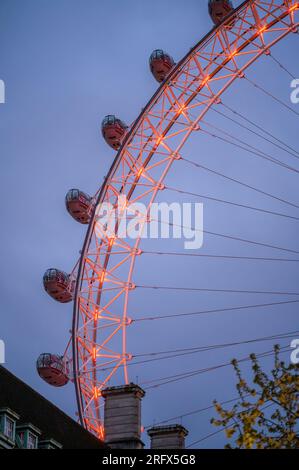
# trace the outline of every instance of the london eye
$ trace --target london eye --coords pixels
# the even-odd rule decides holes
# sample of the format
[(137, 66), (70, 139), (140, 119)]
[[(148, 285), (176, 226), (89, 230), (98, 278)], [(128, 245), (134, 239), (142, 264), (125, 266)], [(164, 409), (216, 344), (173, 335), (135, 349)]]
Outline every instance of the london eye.
[[(47, 382), (57, 387), (66, 385), (71, 379), (74, 383), (79, 420), (84, 427), (101, 438), (104, 434), (101, 391), (111, 384), (130, 383), (134, 378), (131, 373), (133, 364), (135, 372), (148, 360), (154, 360), (156, 356), (138, 357), (131, 348), (131, 335), (147, 335), (146, 323), (157, 323), (154, 319), (187, 315), (188, 319), (201, 312), (168, 313), (139, 314), (134, 294), (142, 291), (142, 302), (145, 307), (155, 292), (176, 290), (181, 299), (191, 291), (248, 294), (272, 296), (263, 306), (271, 305), (278, 294), (282, 304), (294, 301), (295, 293), (260, 289), (247, 285), (243, 287), (213, 285), (213, 278), (195, 277), (192, 285), (186, 281), (174, 286), (160, 280), (151, 282), (157, 272), (175, 268), (175, 261), (178, 257), (195, 258), (198, 264), (204, 258), (214, 258), (214, 268), (217, 272), (216, 258), (255, 259), (261, 262), (262, 253), (239, 255), (192, 252), (184, 253), (165, 245), (152, 248), (140, 234), (152, 223), (151, 208), (156, 201), (170, 193), (177, 196), (203, 200), (242, 208), (262, 216), (266, 225), (268, 216), (298, 219), (293, 213), (299, 206), (282, 195), (263, 188), (258, 177), (256, 183), (234, 177), (230, 167), (227, 171), (218, 170), (202, 162), (200, 144), (196, 155), (189, 155), (189, 145), (192, 139), (202, 138), (218, 143), (219, 147), (228, 146), (253, 158), (257, 169), (260, 161), (285, 175), (299, 173), (294, 161), (299, 154), (282, 136), (278, 136), (265, 124), (247, 117), (246, 109), (230, 106), (230, 92), (241, 95), (245, 86), (253, 90), (258, 100), (272, 100), (278, 108), (293, 115), (298, 114), (290, 104), (283, 102), (266, 86), (255, 79), (254, 68), (259, 61), (269, 61), (277, 69), (277, 73), (288, 74), (290, 80), (295, 78), (275, 53), (276, 44), (298, 35), (299, 15), (299, 3), (294, 0), (246, 0), (236, 9), (229, 0), (210, 0), (207, 5), (214, 26), (182, 59), (176, 60), (172, 51), (155, 49), (149, 59), (149, 70), (157, 84), (157, 90), (131, 125), (125, 122), (125, 116), (106, 115), (103, 119), (98, 132), (115, 154), (110, 170), (95, 195), (91, 196), (78, 189), (71, 189), (66, 196), (66, 210), (79, 223), (88, 227), (80, 257), (72, 273), (66, 273), (55, 268), (48, 269), (43, 280), (47, 293), (59, 303), (73, 303), (73, 312), (70, 341), (63, 354), (42, 354), (37, 361), (38, 374)], [(277, 203), (280, 207), (276, 210), (221, 198), (211, 190), (208, 195), (201, 194), (200, 181), (206, 175), (221, 178), (250, 192)], [(238, 242), (250, 248), (263, 248), (271, 252), (265, 262), (277, 259), (291, 261), (296, 251), (264, 239), (245, 237), (228, 230), (216, 232), (203, 229), (204, 235)], [(127, 206), (143, 204), (144, 211), (137, 212), (140, 233), (137, 237), (123, 236), (120, 229)], [(160, 332), (154, 335), (155, 327), (148, 330), (151, 341), (160, 352), (160, 358), (192, 354), (192, 347), (165, 350)], [(149, 387), (190, 377), (197, 371), (187, 369), (180, 374), (170, 374), (147, 383)], [(198, 181), (198, 192), (189, 187), (188, 178), (181, 168), (184, 164)], [(150, 256), (156, 259), (151, 265), (151, 274), (139, 278), (140, 270), (145, 269)], [(172, 185), (171, 174), (182, 171), (182, 183), (180, 187)], [(99, 217), (99, 211), (103, 204), (114, 209), (106, 215), (105, 224)], [(265, 149), (255, 145), (256, 137), (267, 144)], [(221, 127), (224, 121), (241, 132)], [(162, 259), (171, 264), (160, 268), (158, 262)], [(234, 305), (230, 309), (245, 309), (250, 307)], [(171, 333), (171, 327), (165, 327), (166, 335)], [(193, 273), (186, 260), (186, 271)], [(193, 325), (181, 323), (183, 329)], [(252, 307), (262, 305), (257, 301)], [(239, 218), (240, 226), (245, 220)]]

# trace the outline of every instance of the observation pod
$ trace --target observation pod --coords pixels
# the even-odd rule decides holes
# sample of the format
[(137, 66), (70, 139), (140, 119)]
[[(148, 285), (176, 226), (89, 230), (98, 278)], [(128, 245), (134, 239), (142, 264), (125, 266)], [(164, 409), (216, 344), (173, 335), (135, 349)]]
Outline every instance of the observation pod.
[(162, 50), (158, 49), (154, 50), (150, 57), (149, 62), (151, 71), (155, 79), (160, 83), (162, 83), (175, 65), (173, 58)]
[(50, 385), (57, 387), (61, 387), (66, 385), (69, 381), (69, 368), (67, 363), (64, 358), (60, 356), (47, 353), (42, 353), (38, 358), (36, 364), (37, 371), (40, 377), (46, 382)]
[(124, 122), (117, 118), (113, 115), (108, 115), (103, 119), (101, 129), (102, 127), (102, 134), (107, 144), (114, 149), (118, 150), (126, 134), (128, 127)]
[(91, 216), (92, 206), (92, 198), (88, 195), (81, 191), (77, 189), (70, 189), (67, 194), (65, 200), (67, 210), (72, 217), (78, 222), (82, 224), (88, 224), (90, 220)]
[(43, 277), (43, 281), (44, 287), (47, 293), (54, 299), (59, 302), (63, 303), (67, 303), (72, 301), (73, 297), (73, 293), (74, 283), (70, 281), (70, 276), (64, 272), (57, 269), (48, 269), (45, 273)]
[(227, 0), (209, 0), (209, 13), (211, 17), (211, 18), (215, 25), (219, 25), (234, 9), (232, 2), (233, 1)]

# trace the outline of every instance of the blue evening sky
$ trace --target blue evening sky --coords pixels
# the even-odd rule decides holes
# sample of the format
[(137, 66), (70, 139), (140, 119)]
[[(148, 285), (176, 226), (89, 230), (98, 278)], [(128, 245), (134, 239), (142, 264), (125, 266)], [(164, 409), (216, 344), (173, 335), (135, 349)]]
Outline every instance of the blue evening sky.
[[(207, 2), (202, 0), (116, 0), (109, 2), (97, 0), (0, 0), (0, 78), (6, 83), (6, 105), (0, 105), (1, 206), (0, 338), (6, 342), (6, 367), (72, 416), (77, 411), (72, 383), (64, 389), (53, 389), (39, 379), (35, 369), (35, 360), (41, 352), (63, 352), (71, 325), (72, 305), (57, 304), (43, 292), (42, 275), (49, 266), (71, 272), (84, 240), (85, 228), (76, 223), (65, 210), (64, 197), (69, 188), (78, 187), (92, 195), (100, 187), (115, 155), (103, 140), (98, 129), (103, 116), (113, 112), (130, 124), (158, 87), (148, 69), (148, 57), (154, 48), (164, 48), (177, 61), (213, 27), (207, 9)], [(134, 354), (139, 354), (246, 340), (298, 330), (298, 312), (296, 304), (218, 313), (169, 320), (135, 323), (128, 332), (128, 350)], [(189, 257), (175, 258), (146, 255), (138, 261), (134, 278), (136, 283), (208, 288), (298, 292), (298, 263), (247, 261)], [(298, 174), (196, 132), (185, 147), (184, 155), (215, 170), (298, 204)], [(236, 397), (234, 373), (229, 366), (148, 391), (143, 403), (143, 422), (145, 426), (210, 405), (213, 399), (224, 400)], [(205, 229), (298, 250), (298, 220), (285, 218), (204, 200), (204, 224)], [(129, 306), (132, 317), (186, 312), (297, 299), (293, 296), (136, 290)], [(298, 150), (298, 116), (251, 87), (246, 81), (239, 80), (224, 96), (226, 103)], [(169, 185), (205, 195), (221, 198), (299, 217), (299, 210), (178, 161), (168, 178)], [(143, 384), (152, 379), (222, 364), (233, 358), (270, 350), (274, 341), (229, 348), (143, 364), (131, 368), (131, 380)], [(290, 103), (290, 78), (269, 58), (265, 57), (248, 71), (248, 77), (261, 84), (299, 113), (299, 107)], [(299, 254), (284, 252), (206, 235), (201, 253), (225, 255), (299, 258)], [(299, 169), (299, 163), (295, 158), (211, 112), (209, 121), (268, 153)], [(273, 49), (273, 54), (298, 78), (298, 35), (291, 35)], [(203, 412), (180, 420), (190, 431), (189, 444), (216, 430), (208, 423), (214, 412)], [(183, 251), (182, 241), (146, 242), (153, 249), (164, 251)], [(197, 201), (201, 199), (164, 192), (164, 201)], [(203, 447), (224, 446), (225, 438), (220, 434), (201, 443)], [(266, 368), (271, 366), (271, 359), (261, 359)]]

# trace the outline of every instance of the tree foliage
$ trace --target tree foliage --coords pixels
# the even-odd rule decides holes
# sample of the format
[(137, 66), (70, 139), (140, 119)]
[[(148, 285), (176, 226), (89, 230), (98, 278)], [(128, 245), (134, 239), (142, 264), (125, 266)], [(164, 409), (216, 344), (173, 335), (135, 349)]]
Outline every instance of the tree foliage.
[(229, 410), (225, 410), (219, 402), (213, 401), (219, 418), (210, 420), (213, 425), (223, 427), (227, 436), (234, 444), (227, 444), (225, 448), (258, 449), (280, 449), (299, 448), (298, 420), (299, 416), (299, 366), (291, 364), (287, 365), (280, 359), (280, 346), (274, 346), (274, 367), (270, 374), (266, 374), (262, 369), (255, 354), (250, 355), (253, 377), (251, 386), (244, 378), (237, 360), (231, 361), (238, 380), (236, 387), (239, 397), (235, 405)]

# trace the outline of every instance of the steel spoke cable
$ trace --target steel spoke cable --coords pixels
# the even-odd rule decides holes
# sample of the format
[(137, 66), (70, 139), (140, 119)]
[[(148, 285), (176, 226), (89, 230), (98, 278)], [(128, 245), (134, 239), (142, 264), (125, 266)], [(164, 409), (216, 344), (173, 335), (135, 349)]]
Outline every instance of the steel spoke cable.
[(194, 161), (184, 157), (181, 157), (181, 160), (199, 169), (202, 169), (206, 171), (226, 179), (230, 181), (240, 185), (246, 188), (254, 191), (268, 197), (288, 205), (299, 209), (299, 205), (296, 204), (279, 197), (248, 184), (243, 182), (239, 180), (228, 176), (222, 173), (207, 167)]
[[(270, 155), (240, 139), (232, 134), (214, 125), (203, 119), (202, 118), (201, 123), (205, 125), (217, 130), (217, 131), (238, 142), (243, 145), (247, 146), (253, 150), (255, 155), (260, 154), (264, 156), (268, 160), (274, 163), (279, 164), (286, 168), (295, 170), (296, 169), (288, 165), (279, 159)], [(274, 145), (298, 159), (299, 159), (299, 155), (294, 154), (268, 139), (238, 122), (229, 117), (212, 107), (210, 108), (217, 113), (236, 123), (243, 128), (252, 133), (260, 137), (269, 143), (269, 142)], [(200, 124), (197, 129), (198, 130), (204, 131)], [(196, 117), (191, 113), (189, 113), (195, 121)], [(215, 135), (210, 135), (213, 137), (218, 137)]]
[(271, 52), (270, 53), (268, 56), (269, 57), (285, 72), (291, 77), (291, 78), (296, 79), (295, 75), (288, 70), (276, 57), (275, 58)]
[(299, 296), (299, 292), (293, 292), (271, 291), (266, 291), (248, 290), (220, 289), (204, 288), (190, 287), (172, 286), (150, 285), (143, 285), (142, 284), (134, 286), (140, 289), (155, 290), (168, 290), (172, 291), (199, 292), (208, 292), (231, 293), (245, 294), (274, 295), (282, 295), (295, 296)]
[[(193, 415), (203, 413), (203, 412), (211, 410), (215, 408), (214, 404), (201, 408), (197, 409), (196, 409), (192, 411), (163, 420), (159, 421), (160, 422), (155, 423), (155, 425), (159, 425), (167, 423), (171, 421), (182, 419)], [(240, 396), (231, 399), (219, 402), (220, 405), (222, 406), (233, 403), (240, 400)], [(243, 398), (247, 398), (252, 396), (251, 394), (247, 394), (243, 396)], [(145, 430), (153, 426), (152, 425), (145, 426)]]
[[(232, 361), (224, 363), (218, 365), (182, 373), (160, 378), (147, 381), (142, 383), (142, 385), (147, 384), (151, 384), (157, 382), (162, 382), (162, 383), (147, 387), (146, 389), (157, 388), (164, 385), (186, 379), (194, 376), (213, 371), (230, 366)], [(269, 357), (275, 355), (275, 351), (274, 353), (273, 350), (269, 350), (269, 351), (257, 354), (256, 353), (256, 357), (260, 359), (262, 358)], [(251, 357), (247, 357), (240, 359), (238, 359), (238, 363), (242, 363), (251, 361)], [(290, 351), (291, 350), (289, 346), (285, 346), (280, 349), (281, 353)]]
[(223, 432), (230, 427), (231, 427), (231, 424), (227, 425), (218, 430), (208, 434), (197, 440), (186, 446), (186, 449), (191, 448), (195, 445), (199, 444), (204, 441), (209, 439)]
[[(201, 346), (194, 348), (188, 348), (172, 350), (160, 352), (154, 352), (143, 354), (137, 354), (131, 355), (132, 359), (144, 357), (151, 357), (150, 359), (147, 359), (130, 362), (126, 365), (131, 366), (155, 362), (170, 359), (176, 358), (199, 353), (213, 351), (227, 348), (237, 346), (250, 344), (262, 342), (267, 341), (271, 341), (279, 339), (293, 339), (298, 332), (299, 331), (294, 331), (294, 332), (254, 339), (215, 345), (205, 346)], [(102, 367), (97, 370), (104, 372), (113, 369), (113, 365), (109, 367)], [(162, 355), (162, 357), (153, 357), (152, 356)]]
[[(163, 357), (156, 357), (149, 359), (140, 360), (138, 361), (128, 362), (127, 366), (142, 365), (154, 362), (172, 359), (175, 359), (179, 357), (189, 356), (195, 354), (223, 349), (236, 346), (267, 341), (272, 341), (278, 339), (293, 339), (295, 334), (298, 332), (294, 332), (293, 335), (280, 335), (267, 338), (268, 337), (254, 340), (250, 340), (232, 343), (227, 343), (222, 345), (218, 345), (187, 349), (177, 350), (179, 352), (171, 351), (166, 356), (166, 352), (162, 353), (151, 353), (139, 355), (132, 355), (132, 358), (155, 356), (160, 354)], [(106, 372), (110, 370), (113, 370), (114, 366), (107, 367), (102, 367), (98, 368), (98, 372)]]
[[(283, 168), (296, 173), (299, 173), (299, 170), (289, 165), (288, 165), (273, 157), (269, 156), (263, 152), (258, 150), (253, 150), (250, 148), (256, 148), (246, 143), (243, 145), (239, 144), (230, 140), (226, 138), (213, 133), (201, 128), (200, 131), (210, 136), (211, 137), (216, 139), (234, 146), (249, 153), (262, 159), (270, 162)], [(236, 141), (241, 139), (234, 138)], [(247, 145), (247, 147), (245, 146), (244, 145)]]
[(277, 97), (272, 93), (267, 90), (260, 85), (255, 82), (247, 77), (248, 76), (244, 76), (244, 79), (248, 82), (254, 87), (259, 90), (272, 99), (291, 112), (297, 116), (299, 116), (299, 113), (286, 103)]
[[(192, 447), (214, 436), (219, 434), (227, 429), (231, 427), (231, 424), (226, 424), (228, 425), (224, 426), (216, 431), (208, 434), (186, 446), (187, 449)], [(263, 411), (269, 408), (275, 404), (273, 403), (271, 403), (261, 408), (262, 412)], [(265, 418), (263, 418), (267, 421), (270, 421)], [(237, 414), (239, 415), (243, 412), (241, 412)]]
[(299, 262), (299, 259), (278, 258), (262, 257), (241, 256), (225, 255), (202, 254), (196, 253), (189, 253), (189, 251), (181, 252), (173, 252), (151, 251), (142, 251), (142, 254), (149, 254), (163, 256), (191, 257), (210, 258), (214, 259), (237, 260), (261, 261), (282, 262), (289, 262), (293, 263)]
[[(236, 341), (225, 343), (216, 344), (200, 346), (189, 348), (182, 348), (160, 351), (138, 354), (134, 354), (132, 358), (151, 357), (158, 356), (162, 356), (170, 354), (176, 354), (180, 355), (185, 353), (202, 352), (226, 348), (226, 347), (230, 347), (255, 343), (267, 341), (271, 341), (274, 339), (285, 339), (292, 338), (299, 333), (299, 330), (283, 333), (250, 339), (245, 340), (241, 341)], [(164, 357), (157, 359), (164, 359)], [(178, 357), (176, 356), (169, 356), (172, 357)]]
[[(162, 220), (160, 223), (168, 225), (174, 227), (179, 227), (191, 231), (195, 232), (204, 233), (208, 235), (215, 236), (227, 239), (244, 243), (253, 244), (253, 245), (265, 247), (296, 254), (299, 254), (299, 251), (293, 250), (288, 248), (280, 247), (275, 245), (258, 242), (243, 238), (229, 235), (223, 234), (216, 232), (209, 231), (201, 229), (197, 229), (193, 227), (184, 225)], [(160, 222), (158, 221), (160, 220), (151, 218), (150, 221)]]
[(281, 145), (275, 142), (256, 131), (243, 124), (235, 119), (220, 111), (214, 107), (211, 107), (211, 110), (220, 115), (244, 129), (256, 136), (262, 139), (266, 142), (269, 143), (274, 146), (297, 159), (299, 159), (299, 154), (289, 150)]
[(256, 123), (238, 111), (233, 108), (222, 101), (221, 100), (221, 105), (235, 115), (239, 117), (257, 129), (263, 132), (267, 135), (281, 144), (287, 148), (293, 153), (297, 154), (299, 157), (299, 151), (298, 151), (285, 142), (279, 138), (278, 138), (273, 134), (267, 130), (265, 129), (260, 125)]
[[(253, 244), (253, 245), (265, 247), (295, 254), (299, 254), (299, 251), (275, 245), (259, 242), (230, 235), (228, 235), (217, 232), (208, 231), (203, 229), (199, 229), (194, 227), (163, 220), (156, 219), (152, 217), (147, 218), (147, 223), (149, 224), (152, 222), (163, 224), (173, 227), (178, 227), (182, 229), (185, 229), (189, 231), (201, 233), (222, 238), (240, 242), (244, 243)], [(140, 219), (141, 217), (142, 221), (145, 216), (146, 215), (139, 213)], [(125, 216), (119, 216), (117, 220), (123, 220)], [(117, 288), (108, 288), (105, 290), (112, 290)]]
[(181, 194), (193, 196), (212, 201), (229, 205), (237, 207), (255, 211), (267, 214), (281, 217), (295, 220), (299, 220), (299, 217), (297, 217), (290, 215), (269, 210), (260, 208), (253, 206), (248, 205), (226, 200), (219, 198), (213, 197), (192, 192), (173, 187), (166, 185), (164, 189)]
[(230, 307), (213, 309), (204, 310), (192, 312), (179, 313), (169, 314), (163, 314), (152, 316), (147, 316), (131, 320), (135, 323), (138, 322), (149, 321), (162, 320), (166, 319), (183, 317), (196, 316), (218, 313), (226, 312), (230, 312), (242, 310), (263, 308), (275, 306), (287, 305), (291, 304), (295, 304), (299, 303), (299, 300), (292, 300), (288, 301), (284, 301), (267, 303), (260, 304), (246, 305), (234, 307)]
[[(218, 365), (186, 372), (156, 379), (149, 380), (141, 383), (143, 385), (152, 384), (156, 382), (162, 382), (155, 385), (151, 385), (145, 388), (146, 390), (166, 385), (175, 382), (183, 380), (199, 375), (209, 372), (221, 369), (226, 367), (231, 366), (231, 361), (224, 363)], [(262, 358), (269, 357), (275, 355), (274, 349), (261, 353), (256, 354), (256, 357), (260, 359)], [(283, 346), (280, 350), (281, 353), (289, 352), (291, 349), (289, 345), (287, 346)], [(245, 358), (238, 359), (238, 363), (242, 363), (251, 361), (251, 357), (243, 357)]]
[[(194, 441), (185, 448), (190, 448), (195, 445), (208, 439), (231, 427), (231, 424), (226, 424), (228, 425), (224, 426), (220, 429), (203, 437), (196, 441)], [(280, 430), (283, 434), (278, 436), (272, 436), (274, 440), (275, 439), (279, 439), (281, 436), (286, 434), (286, 433), (285, 429), (280, 426), (276, 423), (275, 423), (270, 419), (269, 419), (264, 416), (263, 417), (264, 421), (276, 426), (279, 426)], [(265, 406), (261, 407), (261, 411), (265, 411), (265, 410), (270, 408), (270, 407), (274, 406), (275, 402), (273, 402)], [(239, 416), (245, 412), (240, 411), (235, 418), (238, 424)], [(251, 406), (248, 411), (254, 409), (254, 406)], [(266, 400), (266, 402), (272, 401), (271, 400), (271, 399)]]
[[(271, 161), (274, 163), (289, 169), (293, 171), (295, 171), (299, 172), (299, 170), (289, 165), (277, 158), (271, 155), (250, 144), (244, 140), (240, 139), (229, 132), (226, 131), (219, 127), (212, 124), (205, 120), (200, 121), (207, 126), (221, 133), (227, 137), (233, 140), (234, 140), (240, 144), (244, 145), (253, 150), (254, 154), (259, 154), (260, 156), (264, 156), (267, 160)], [(206, 130), (201, 127), (200, 130), (204, 132), (208, 132)], [(214, 135), (218, 138), (220, 138), (220, 136)]]
[[(290, 155), (297, 156), (299, 157), (299, 152), (287, 143), (285, 142), (281, 139), (277, 137), (272, 133), (265, 129), (260, 125), (248, 118), (238, 111), (237, 111), (225, 103), (221, 100), (216, 104), (220, 104), (235, 115), (239, 117), (257, 129), (258, 129), (270, 137), (277, 142), (281, 144), (285, 147), (289, 149), (290, 153)], [(214, 106), (213, 105), (210, 109), (212, 110), (220, 113), (220, 112), (216, 110)], [(201, 104), (201, 102), (196, 98), (193, 100)], [(237, 124), (242, 126), (242, 124), (237, 121), (235, 121)], [(180, 91), (184, 91), (183, 89), (177, 86), (175, 87), (182, 90)], [(232, 119), (228, 116), (224, 115), (229, 119)], [(274, 144), (274, 142), (270, 141), (270, 142)], [(250, 130), (249, 127), (248, 130)]]
[(197, 130), (201, 131), (211, 136), (211, 137), (219, 139), (226, 143), (234, 144), (239, 148), (248, 152), (249, 151), (244, 145), (251, 149), (250, 153), (273, 163), (281, 166), (285, 168), (298, 173), (299, 170), (285, 163), (277, 158), (270, 155), (242, 140), (230, 133), (212, 124), (211, 124), (204, 120), (201, 120), (201, 124), (202, 123), (214, 129), (239, 143), (240, 145), (235, 144), (229, 140), (223, 138), (215, 134), (211, 133), (204, 129), (199, 124)]
[[(180, 420), (187, 417), (197, 414), (198, 414), (214, 409), (214, 404), (201, 408), (179, 415), (163, 420), (156, 422), (155, 423), (156, 426), (168, 423), (175, 420)], [(233, 403), (241, 399), (239, 398), (241, 397), (236, 397), (236, 398), (220, 402), (219, 404), (222, 406)], [(145, 429), (148, 429), (152, 427), (152, 425), (149, 425), (145, 426)], [(243, 397), (245, 398), (250, 396), (251, 395), (247, 395)]]

